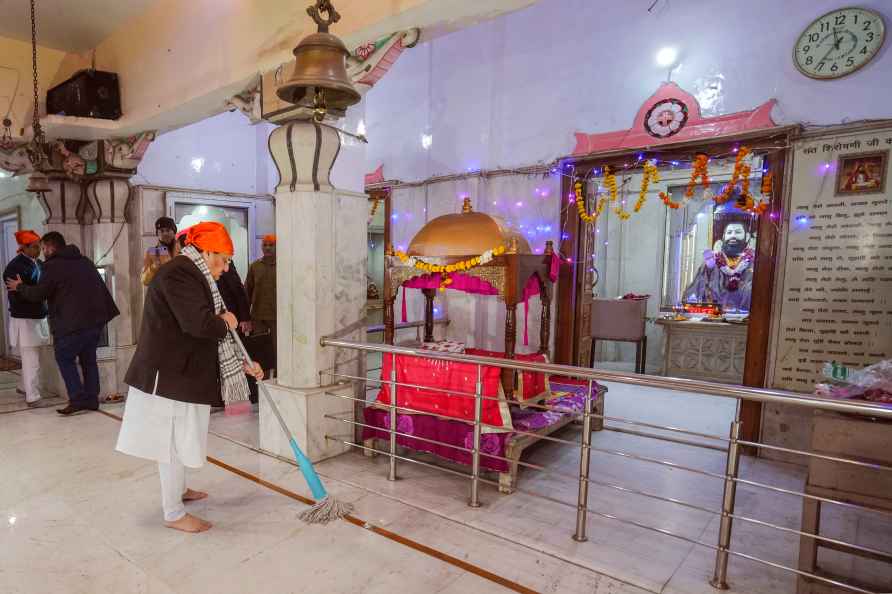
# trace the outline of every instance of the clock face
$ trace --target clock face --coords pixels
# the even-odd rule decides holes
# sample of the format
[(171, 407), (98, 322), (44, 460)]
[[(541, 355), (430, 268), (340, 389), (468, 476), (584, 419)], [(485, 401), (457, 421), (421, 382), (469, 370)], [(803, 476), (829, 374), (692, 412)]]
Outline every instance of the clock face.
[(862, 67), (878, 53), (883, 43), (885, 35), (885, 27), (882, 17), (876, 12), (861, 8), (843, 8), (826, 14), (815, 20), (800, 36), (794, 49), (794, 61), (798, 69), (807, 76), (818, 79), (832, 79), (848, 75)]

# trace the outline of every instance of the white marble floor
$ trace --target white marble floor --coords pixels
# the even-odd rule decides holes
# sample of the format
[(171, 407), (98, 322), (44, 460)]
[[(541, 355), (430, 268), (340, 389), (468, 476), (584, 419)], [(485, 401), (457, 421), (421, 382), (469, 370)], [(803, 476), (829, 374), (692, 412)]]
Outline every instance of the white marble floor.
[[(441, 471), (405, 462), (399, 463), (401, 481), (387, 482), (387, 458), (370, 459), (353, 453), (316, 465), (327, 481), (345, 484), (412, 507), (425, 519), (431, 515), (474, 529), (476, 537), (517, 544), (554, 559), (565, 561), (651, 592), (686, 594), (715, 592), (708, 583), (713, 571), (719, 523), (718, 515), (594, 484), (588, 502), (594, 511), (665, 530), (704, 544), (700, 545), (593, 514), (588, 517), (588, 543), (577, 543), (570, 538), (575, 526), (575, 505), (577, 496), (578, 448), (556, 443), (540, 442), (524, 460), (550, 469), (547, 473), (522, 468), (519, 485), (522, 491), (505, 497), (489, 486), (482, 487), (483, 509), (467, 508), (468, 481)], [(607, 415), (673, 426), (716, 435), (726, 435), (737, 404), (733, 400), (693, 395), (682, 395), (615, 384), (610, 386)], [(595, 451), (591, 463), (591, 479), (676, 499), (710, 510), (720, 510), (723, 482), (718, 479)], [(593, 446), (605, 450), (618, 450), (722, 474), (726, 457), (720, 452), (607, 431), (593, 433)], [(892, 551), (892, 522), (889, 517), (853, 512), (825, 504), (822, 516), (822, 534), (882, 550)], [(799, 536), (740, 521), (734, 525), (732, 550), (791, 567), (797, 565)], [(736, 514), (793, 529), (800, 528), (801, 500), (797, 497), (742, 485), (738, 491)], [(734, 556), (729, 564), (729, 581), (733, 592), (771, 594), (796, 591), (795, 577), (789, 572)], [(744, 457), (740, 476), (799, 492), (805, 483), (804, 467)], [(892, 585), (890, 566), (822, 549), (819, 560), (823, 568), (872, 583)], [(248, 418), (213, 416), (212, 430), (241, 442), (257, 445), (256, 422)], [(411, 534), (417, 521), (415, 513), (409, 519), (397, 518), (392, 525)], [(572, 426), (557, 436), (577, 442), (580, 428)], [(562, 501), (563, 505), (535, 497), (535, 493)]]
[[(296, 519), (304, 504), (212, 464), (188, 474), (189, 485), (209, 491), (210, 499), (193, 504), (196, 513), (216, 524), (207, 534), (188, 535), (161, 527), (157, 473), (154, 464), (113, 452), (119, 421), (94, 412), (62, 419), (50, 409), (34, 409), (3, 415), (0, 420), (0, 587), (2, 594), (104, 594), (137, 592), (146, 594), (353, 593), (429, 592), (443, 594), (488, 593), (505, 591), (604, 594), (643, 594), (642, 590), (598, 574), (580, 566), (397, 501), (339, 481), (327, 481), (330, 493), (356, 505), (356, 515), (370, 527), (381, 527), (409, 541), (390, 537), (343, 521), (326, 526), (306, 526)], [(299, 472), (291, 465), (211, 435), (208, 455), (303, 496), (309, 495)], [(120, 413), (120, 404), (102, 408)], [(360, 457), (350, 458), (369, 469)], [(410, 546), (413, 541), (431, 550)]]
[[(20, 370), (10, 371), (0, 372), (0, 414), (22, 411), (28, 409), (24, 395), (21, 391), (20, 385), (21, 381)], [(45, 395), (40, 402), (40, 406), (64, 406), (67, 399), (60, 397)]]
[[(529, 452), (528, 461), (548, 467), (549, 471), (522, 470), (519, 485), (523, 492), (507, 496), (484, 484), (481, 510), (467, 507), (468, 481), (430, 468), (400, 461), (398, 482), (386, 481), (386, 459), (349, 454), (316, 465), (332, 494), (356, 505), (356, 517), (487, 572), (491, 579), (361, 527), (342, 522), (327, 527), (305, 526), (295, 518), (305, 505), (211, 464), (190, 474), (190, 485), (210, 491), (211, 499), (195, 504), (196, 512), (216, 524), (207, 535), (185, 535), (161, 527), (155, 465), (113, 452), (119, 422), (95, 412), (64, 420), (47, 408), (0, 415), (0, 592), (7, 594), (138, 592), (146, 593), (417, 592), (453, 593), (519, 591), (601, 594), (708, 594), (715, 554), (708, 548), (592, 514), (588, 522), (588, 543), (573, 542), (578, 450), (562, 444), (544, 442)], [(719, 509), (722, 481), (594, 451), (591, 478), (675, 498), (710, 509)], [(661, 528), (707, 544), (716, 543), (719, 519), (712, 514), (593, 485), (589, 501), (592, 510)], [(208, 455), (306, 497), (310, 494), (295, 467), (235, 443), (257, 444), (257, 415), (229, 416), (214, 414)], [(605, 431), (594, 434), (594, 447), (632, 452), (716, 472), (724, 470), (722, 453)], [(825, 534), (892, 551), (892, 523), (877, 517), (828, 509), (822, 517)], [(731, 549), (787, 565), (796, 565), (798, 536), (737, 522)], [(797, 529), (802, 505), (796, 497), (741, 487), (737, 513)], [(795, 593), (795, 579), (786, 572), (739, 558), (731, 558), (729, 578), (733, 593)], [(805, 471), (792, 465), (744, 459), (742, 476), (792, 489), (801, 489)], [(663, 411), (672, 420), (688, 419), (686, 427), (719, 432), (733, 410), (692, 399), (681, 411)], [(874, 582), (892, 584), (887, 565), (822, 551), (821, 562), (828, 569)], [(631, 402), (642, 394), (631, 393), (608, 403), (608, 414), (641, 418), (641, 407)], [(647, 414), (658, 416), (670, 400), (650, 393)], [(580, 429), (571, 426), (560, 437), (577, 440)], [(563, 505), (535, 497), (534, 492), (570, 504)], [(103, 408), (120, 414), (120, 405)], [(0, 382), (0, 401), (8, 393)]]

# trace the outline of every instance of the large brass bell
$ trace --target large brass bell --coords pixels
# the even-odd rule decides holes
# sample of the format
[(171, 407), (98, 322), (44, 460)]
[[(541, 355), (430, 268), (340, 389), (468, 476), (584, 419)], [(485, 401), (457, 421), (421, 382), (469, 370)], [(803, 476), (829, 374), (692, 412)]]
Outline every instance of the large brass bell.
[[(293, 51), (296, 61), (294, 70), (290, 79), (276, 90), (278, 96), (284, 101), (294, 104), (311, 104), (314, 110), (314, 118), (320, 122), (329, 109), (343, 112), (347, 108), (359, 102), (361, 97), (348, 77), (346, 69), (346, 57), (350, 54), (341, 40), (328, 32), (329, 26), (341, 19), (329, 0), (317, 0), (315, 5), (308, 8), (307, 12), (318, 26), (318, 32), (303, 38)], [(328, 19), (322, 19), (321, 12), (328, 12)]]

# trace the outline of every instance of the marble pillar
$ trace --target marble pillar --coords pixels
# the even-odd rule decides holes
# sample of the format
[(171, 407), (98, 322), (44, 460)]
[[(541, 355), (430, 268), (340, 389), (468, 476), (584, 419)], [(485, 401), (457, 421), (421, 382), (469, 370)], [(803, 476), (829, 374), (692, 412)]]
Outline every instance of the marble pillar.
[[(114, 393), (127, 393), (123, 378), (135, 348), (134, 332), (131, 311), (131, 274), (130, 251), (126, 213), (131, 194), (131, 187), (126, 177), (105, 177), (81, 182), (63, 178), (50, 180), (51, 191), (38, 197), (47, 215), (46, 223), (47, 230), (61, 232), (67, 243), (75, 245), (103, 271), (121, 314), (108, 325), (108, 345), (100, 347), (97, 354), (100, 374), (100, 400)], [(41, 352), (41, 384), (46, 393), (68, 396), (55, 360), (52, 346), (46, 346)]]
[(132, 188), (126, 177), (108, 177), (89, 181), (84, 187), (85, 211), (90, 213), (85, 223), (86, 234), (91, 237), (90, 252), (84, 252), (95, 264), (103, 269), (109, 281), (109, 288), (121, 314), (108, 325), (109, 345), (99, 351), (102, 395), (114, 393), (126, 394), (127, 389), (123, 379), (135, 349), (135, 335), (134, 322), (131, 313), (131, 276), (134, 272), (131, 265), (128, 217), (128, 209), (132, 196)]
[[(61, 233), (67, 242), (78, 246), (81, 250), (85, 249), (85, 235), (82, 223), (85, 213), (85, 204), (82, 185), (78, 182), (64, 177), (50, 177), (49, 181), (50, 191), (36, 195), (46, 215), (45, 223), (47, 232), (55, 231)], [(41, 348), (40, 357), (40, 375), (39, 379), (41, 392), (46, 395), (55, 395), (67, 397), (67, 392), (56, 362), (52, 344)]]
[[(297, 440), (313, 462), (345, 452), (347, 446), (325, 438), (326, 434), (352, 441), (352, 426), (326, 417), (353, 418), (353, 401), (337, 396), (354, 397), (353, 384), (338, 379), (337, 374), (358, 375), (361, 368), (359, 353), (321, 347), (320, 338), (333, 335), (349, 340), (361, 340), (365, 331), (364, 310), (365, 303), (367, 198), (364, 194), (336, 189), (331, 185), (330, 172), (341, 150), (341, 138), (334, 128), (308, 121), (296, 121), (273, 130), (269, 140), (270, 153), (278, 170), (280, 179), (276, 191), (277, 269), (278, 377), (266, 383)], [(292, 454), (265, 399), (260, 399), (260, 448), (285, 456)]]

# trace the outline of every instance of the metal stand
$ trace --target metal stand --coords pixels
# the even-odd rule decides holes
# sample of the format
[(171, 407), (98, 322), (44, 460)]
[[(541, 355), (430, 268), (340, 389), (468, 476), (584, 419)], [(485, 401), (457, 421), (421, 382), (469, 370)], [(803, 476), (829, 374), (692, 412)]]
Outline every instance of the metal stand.
[(727, 582), (727, 570), (733, 520), (731, 516), (734, 512), (736, 492), (736, 480), (738, 476), (740, 454), (738, 441), (740, 436), (741, 423), (738, 419), (731, 424), (730, 439), (727, 456), (724, 489), (718, 547), (714, 575), (710, 583), (714, 588), (725, 590), (729, 589)]
[(475, 391), (475, 417), (473, 437), (472, 466), (472, 473), (469, 506), (475, 508), (480, 507), (479, 496), (480, 454), (481, 427), (482, 415), (482, 366), (478, 364), (477, 369)]
[(577, 515), (576, 531), (572, 538), (578, 542), (584, 542), (588, 540), (586, 535), (587, 517), (587, 508), (589, 485), (588, 481), (591, 450), (592, 419), (591, 415), (593, 382), (590, 379), (585, 397), (583, 424), (583, 432), (580, 447), (580, 458)]
[(397, 423), (397, 415), (396, 411), (397, 405), (396, 362), (396, 354), (392, 353), (392, 358), (390, 378), (390, 425), (389, 446), (390, 456), (388, 481), (397, 481), (397, 470), (396, 451), (397, 443), (396, 439)]

